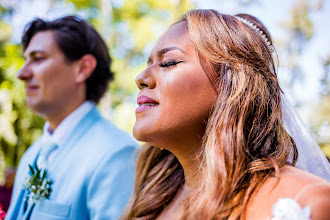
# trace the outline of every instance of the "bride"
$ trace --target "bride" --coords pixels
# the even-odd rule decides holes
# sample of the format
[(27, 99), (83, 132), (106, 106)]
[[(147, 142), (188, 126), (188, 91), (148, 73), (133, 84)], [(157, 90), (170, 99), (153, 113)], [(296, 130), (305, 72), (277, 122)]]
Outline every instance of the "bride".
[[(233, 16), (222, 14), (214, 10), (190, 10), (162, 36), (150, 54), (147, 68), (135, 79), (140, 91), (137, 101), (136, 120), (133, 132), (136, 139), (147, 143), (140, 153), (137, 164), (136, 186), (131, 202), (121, 219), (254, 219), (300, 219), (330, 219), (330, 184), (324, 179), (295, 167), (297, 160), (302, 161), (300, 166), (319, 175), (329, 179), (329, 166), (317, 147), (304, 133), (295, 114), (287, 103), (279, 85), (273, 59), (274, 49), (270, 35), (263, 24), (255, 17), (245, 14)], [(325, 165), (319, 167), (313, 163), (318, 162)]]

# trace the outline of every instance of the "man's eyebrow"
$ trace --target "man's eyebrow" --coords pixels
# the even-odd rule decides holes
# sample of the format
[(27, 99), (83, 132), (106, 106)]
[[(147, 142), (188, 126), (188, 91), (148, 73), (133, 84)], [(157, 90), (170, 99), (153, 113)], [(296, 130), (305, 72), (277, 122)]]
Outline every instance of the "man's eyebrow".
[(32, 51), (27, 54), (24, 53), (23, 56), (26, 60), (27, 57), (32, 57), (37, 53), (44, 53), (44, 51), (40, 50), (36, 50)]
[[(166, 47), (168, 48), (164, 48), (158, 51), (157, 54), (158, 57), (161, 57), (166, 53), (173, 50), (178, 50), (183, 53), (185, 54), (186, 52), (180, 48), (178, 47)], [(150, 57), (148, 59), (148, 63), (151, 63), (152, 61)]]

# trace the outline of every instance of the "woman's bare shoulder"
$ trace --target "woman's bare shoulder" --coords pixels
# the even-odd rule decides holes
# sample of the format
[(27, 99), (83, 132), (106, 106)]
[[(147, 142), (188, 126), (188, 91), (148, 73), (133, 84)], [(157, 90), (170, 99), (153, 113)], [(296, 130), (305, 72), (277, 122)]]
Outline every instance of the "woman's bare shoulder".
[(291, 166), (285, 166), (280, 169), (280, 172), (278, 176), (274, 176), (269, 178), (261, 188), (261, 190), (266, 192), (269, 191), (274, 197), (281, 196), (285, 196), (291, 198), (296, 198), (301, 191), (308, 186), (315, 184), (319, 184), (322, 183), (327, 184), (327, 181), (319, 177), (307, 172)]
[(281, 169), (281, 173), (280, 176), (284, 178), (296, 178), (303, 181), (303, 183), (308, 184), (314, 183), (317, 182), (324, 182), (326, 183), (327, 181), (323, 179), (322, 178), (310, 173), (292, 166), (285, 166)]
[[(247, 217), (262, 216), (264, 217), (255, 219), (265, 219), (272, 216), (272, 208), (279, 200), (285, 198), (295, 200), (302, 208), (308, 206), (311, 208), (312, 213), (312, 219), (323, 219), (318, 216), (314, 217), (319, 212), (330, 210), (330, 185), (326, 180), (304, 171), (291, 166), (286, 166), (281, 168), (278, 176), (273, 176), (267, 179), (265, 182), (254, 195), (251, 199), (247, 209)], [(323, 186), (319, 188), (319, 190), (317, 186)], [(328, 214), (329, 219), (329, 212), (324, 214)], [(327, 202), (327, 205), (323, 204)], [(252, 217), (247, 219), (253, 219)], [(311, 198), (316, 197), (318, 198)]]
[(305, 186), (297, 195), (295, 200), (303, 207), (310, 207), (311, 211), (311, 219), (317, 219), (321, 220), (326, 219), (330, 219), (330, 183), (321, 181), (323, 182), (318, 182)]

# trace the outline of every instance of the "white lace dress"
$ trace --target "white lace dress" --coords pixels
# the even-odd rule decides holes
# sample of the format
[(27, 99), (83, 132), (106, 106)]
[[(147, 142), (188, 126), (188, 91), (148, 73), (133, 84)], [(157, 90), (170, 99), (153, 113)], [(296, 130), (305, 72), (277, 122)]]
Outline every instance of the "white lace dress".
[(274, 205), (272, 209), (272, 213), (273, 217), (271, 218), (266, 219), (269, 220), (310, 220), (310, 217), (311, 211), (309, 206), (302, 208), (296, 201), (296, 200), (289, 198), (280, 198)]

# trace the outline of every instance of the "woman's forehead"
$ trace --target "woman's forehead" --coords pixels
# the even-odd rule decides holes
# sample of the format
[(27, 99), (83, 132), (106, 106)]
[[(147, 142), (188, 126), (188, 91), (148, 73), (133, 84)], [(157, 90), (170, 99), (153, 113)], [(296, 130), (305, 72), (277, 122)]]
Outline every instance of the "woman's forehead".
[(159, 41), (159, 42), (164, 41), (168, 41), (166, 40), (173, 41), (179, 41), (183, 39), (184, 38), (188, 37), (188, 33), (187, 29), (186, 22), (182, 21), (182, 22), (177, 23), (171, 26), (161, 37)]
[(185, 51), (189, 52), (189, 51), (194, 49), (193, 45), (190, 39), (185, 21), (184, 21), (177, 23), (170, 27), (161, 37), (153, 49), (154, 50), (150, 53), (152, 54), (156, 54), (161, 50), (165, 48), (172, 47), (176, 47), (180, 48)]

